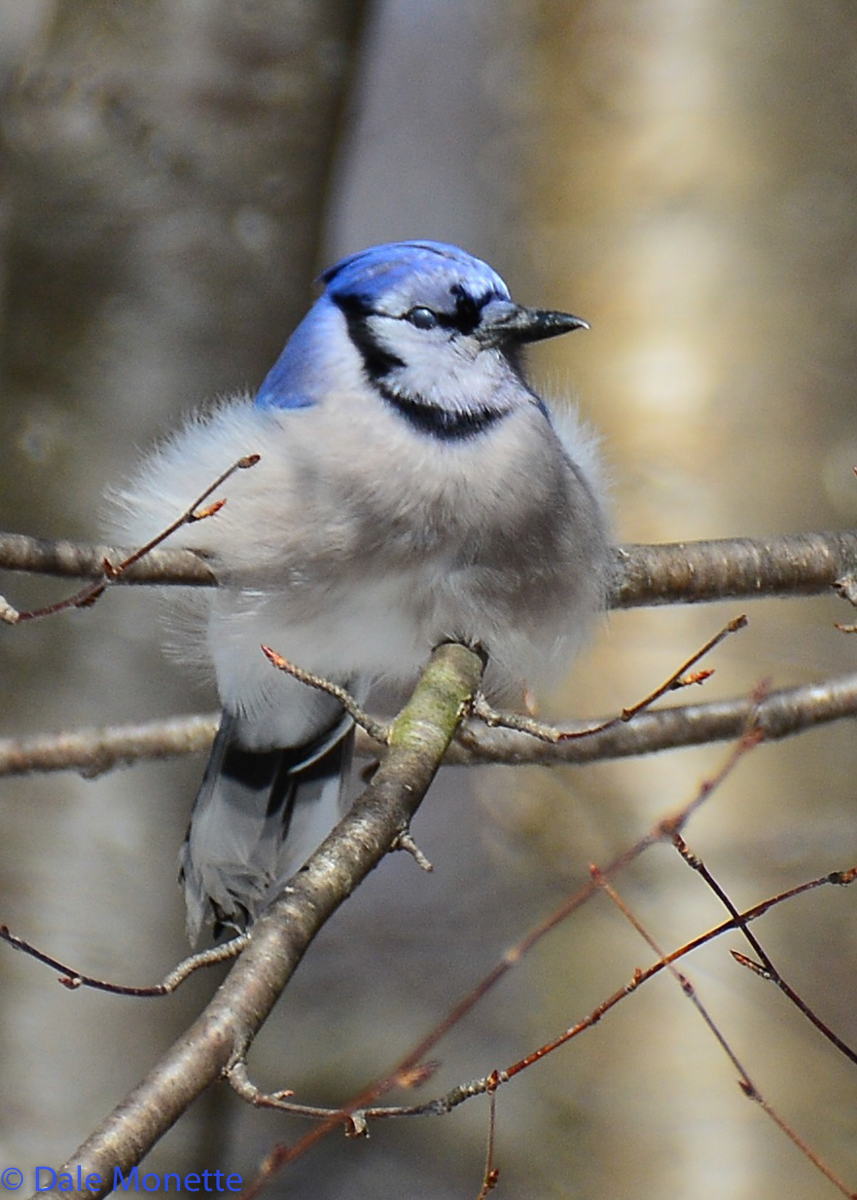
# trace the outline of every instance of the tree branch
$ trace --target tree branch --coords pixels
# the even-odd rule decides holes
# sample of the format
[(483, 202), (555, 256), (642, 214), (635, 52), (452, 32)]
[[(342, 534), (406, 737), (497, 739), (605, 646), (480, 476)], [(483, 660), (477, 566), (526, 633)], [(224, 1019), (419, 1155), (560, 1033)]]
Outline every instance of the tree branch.
[[(679, 705), (636, 715), (634, 719), (584, 738), (551, 744), (512, 730), (492, 728), (472, 718), (464, 722), (444, 761), (451, 764), (485, 763), (554, 765), (608, 760), (739, 738), (752, 712), (766, 741), (780, 740), (817, 726), (857, 715), (857, 673), (822, 682), (772, 691), (760, 700), (745, 696), (691, 705)], [(98, 727), (22, 738), (0, 739), (0, 776), (74, 769), (89, 777), (141, 759), (160, 759), (209, 750), (218, 723), (216, 713), (105, 728)], [(358, 732), (357, 753), (363, 757), (384, 757), (384, 748)], [(588, 722), (565, 723), (567, 729), (584, 728)]]
[(87, 778), (93, 778), (113, 768), (129, 765), (141, 759), (163, 759), (209, 750), (217, 727), (218, 715), (213, 713), (175, 717), (165, 720), (108, 727), (91, 727), (51, 734), (34, 735), (16, 738), (0, 738), (0, 776), (75, 769)]
[(697, 603), (717, 600), (818, 594), (831, 588), (857, 570), (857, 534), (851, 530), (783, 535), (762, 539), (738, 538), (657, 545), (628, 545), (617, 549), (618, 566), (609, 606), (619, 608), (676, 603)]
[[(739, 538), (656, 545), (630, 544), (616, 548), (613, 578), (608, 601), (611, 608), (792, 595), (810, 595), (824, 592), (857, 569), (857, 531), (837, 531), (783, 535), (762, 539)], [(78, 578), (102, 579), (105, 559), (118, 562), (134, 551), (100, 546), (88, 546), (65, 541), (53, 542), (20, 534), (0, 533), (0, 569)], [(117, 583), (198, 586), (216, 586), (216, 578), (206, 563), (191, 551), (156, 549), (126, 571)]]
[(417, 810), (481, 678), (482, 664), (477, 654), (459, 645), (449, 643), (436, 649), (409, 702), (391, 727), (389, 753), (373, 780), (342, 821), (249, 932), (247, 946), (207, 1008), (145, 1078), (60, 1169), (76, 1178), (79, 1166), (82, 1179), (97, 1173), (103, 1186), (95, 1192), (44, 1191), (37, 1194), (54, 1198), (105, 1196), (113, 1187), (116, 1168), (127, 1174), (207, 1087), (219, 1079), (231, 1065), (244, 1059), (251, 1044), (319, 929), (392, 847)]
[[(128, 550), (100, 545), (80, 544), (64, 540), (54, 541), (13, 533), (0, 533), (0, 569), (68, 578), (101, 579), (104, 573), (104, 561), (119, 562), (130, 555)], [(158, 549), (150, 551), (144, 559), (130, 567), (121, 579), (122, 584), (136, 583), (191, 586), (216, 586), (215, 576), (202, 558), (189, 550)]]
[[(514, 765), (527, 763), (550, 764), (602, 761), (740, 738), (750, 717), (766, 741), (780, 740), (816, 726), (857, 715), (857, 673), (836, 679), (772, 691), (761, 698), (745, 696), (697, 704), (675, 706), (638, 714), (630, 722), (617, 724), (584, 738), (551, 745), (517, 732), (484, 726), (470, 719), (461, 730), (449, 759), (460, 762), (456, 755), (459, 746), (467, 752), (467, 760)], [(566, 728), (585, 727), (584, 721)]]

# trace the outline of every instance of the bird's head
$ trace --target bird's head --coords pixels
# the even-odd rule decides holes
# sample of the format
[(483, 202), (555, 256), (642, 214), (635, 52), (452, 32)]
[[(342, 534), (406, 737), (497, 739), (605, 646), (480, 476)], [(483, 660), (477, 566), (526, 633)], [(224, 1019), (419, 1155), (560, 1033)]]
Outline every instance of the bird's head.
[[(431, 428), (434, 413), (439, 432), (466, 414), (500, 415), (522, 397), (521, 348), (529, 343), (588, 326), (581, 318), (566, 313), (520, 306), (512, 301), (506, 284), (490, 266), (456, 247), (432, 241), (412, 241), (376, 246), (341, 260), (322, 275), (323, 294), (293, 338), (299, 348), (314, 324), (325, 323), (328, 352), (334, 331), (346, 336), (357, 356), (364, 381), (407, 415), (423, 412)], [(258, 400), (262, 405), (282, 405), (289, 357), (289, 347), (262, 387)], [(320, 342), (314, 356), (325, 351)]]

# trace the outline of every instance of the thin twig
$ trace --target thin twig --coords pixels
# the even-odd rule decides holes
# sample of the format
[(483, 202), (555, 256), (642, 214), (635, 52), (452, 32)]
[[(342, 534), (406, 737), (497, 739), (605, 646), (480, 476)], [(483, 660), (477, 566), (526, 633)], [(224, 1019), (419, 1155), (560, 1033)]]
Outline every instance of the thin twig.
[[(646, 969), (637, 969), (631, 979), (597, 1005), (589, 1014), (545, 1046), (503, 1070), (452, 1088), (445, 1094), (417, 1107), (381, 1110), (365, 1109), (366, 1114), (384, 1116), (445, 1115), (470, 1098), (508, 1081), (520, 1072), (596, 1025), (609, 1011), (677, 961), (726, 933), (759, 918), (774, 907), (820, 886), (850, 884), (857, 876), (857, 867), (835, 872), (803, 883), (767, 899), (740, 914), (740, 919), (730, 919), (700, 935), (667, 954), (663, 954)], [(613, 874), (612, 865), (603, 871), (594, 865), (590, 868), (591, 878), (602, 886), (608, 874)]]
[(109, 586), (119, 581), (125, 573), (184, 525), (211, 517), (221, 510), (227, 500), (221, 499), (204, 508), (200, 507), (212, 494), (237, 471), (255, 466), (260, 460), (260, 454), (251, 454), (241, 458), (225, 471), (207, 488), (199, 495), (192, 505), (163, 530), (143, 546), (135, 550), (115, 566), (107, 557), (102, 560), (100, 577), (69, 597), (41, 608), (17, 613), (5, 599), (0, 612), (0, 620), (12, 624), (48, 617), (68, 609), (88, 607), (95, 603)]
[(159, 984), (144, 986), (123, 985), (87, 975), (77, 971), (42, 951), (26, 940), (12, 933), (5, 924), (0, 924), (0, 939), (15, 949), (60, 972), (58, 981), (69, 990), (75, 990), (81, 987), (104, 991), (112, 994), (137, 998), (161, 997), (171, 994), (192, 974), (200, 969), (235, 959), (247, 943), (247, 934), (242, 934), (221, 945), (187, 957), (168, 973)]
[(616, 550), (616, 568), (608, 604), (613, 608), (760, 598), (819, 594), (834, 589), (838, 581), (854, 572), (857, 561), (857, 532), (847, 530), (791, 534), (759, 539), (736, 538), (654, 545), (624, 545)]
[[(238, 1057), (224, 1069), (224, 1077), (239, 1097), (253, 1107), (274, 1109), (291, 1115), (319, 1121), (342, 1123), (343, 1110), (299, 1103), (292, 1099), (294, 1094), (289, 1088), (269, 1093), (259, 1088), (250, 1078), (245, 1058)], [(442, 1100), (411, 1106), (397, 1105), (347, 1109), (346, 1136), (367, 1136), (369, 1121), (400, 1117), (438, 1115), (438, 1103), (443, 1104)], [(430, 1062), (411, 1072), (407, 1080), (399, 1079), (399, 1086), (415, 1087), (422, 1085), (434, 1074), (438, 1064)]]
[[(292, 1114), (334, 1124), (340, 1122), (344, 1112), (352, 1119), (359, 1111), (361, 1128), (371, 1120), (447, 1115), (467, 1100), (494, 1090), (534, 1063), (594, 1026), (614, 1007), (673, 964), (726, 933), (745, 926), (781, 904), (823, 886), (847, 886), (857, 879), (856, 866), (806, 881), (762, 901), (692, 939), (669, 953), (661, 953), (658, 960), (645, 969), (637, 969), (631, 979), (597, 1005), (588, 1015), (540, 1050), (501, 1071), (454, 1086), (445, 1093), (416, 1105), (371, 1106), (368, 1101), (361, 1109), (311, 1106), (295, 1102), (290, 1091), (264, 1093), (248, 1080), (245, 1064), (237, 1069), (237, 1092), (254, 1106), (279, 1108)], [(407, 1066), (415, 1059), (412, 1051), (402, 1062), (391, 1086), (411, 1088), (422, 1084), (434, 1074), (437, 1066), (436, 1062), (421, 1062), (414, 1066)], [(614, 870), (615, 863), (603, 870), (594, 865), (589, 868), (592, 882), (587, 891), (587, 898), (592, 896)], [(521, 961), (520, 944), (505, 953), (501, 965), (505, 970)], [(430, 1047), (424, 1038), (418, 1049), (426, 1052)], [(464, 1015), (459, 1006), (456, 1010), (456, 1022)], [(444, 1033), (454, 1023), (445, 1020)], [(491, 972), (492, 985), (500, 977)], [(551, 922), (539, 928), (554, 928)], [(479, 986), (479, 997), (487, 990)]]
[(391, 849), (403, 851), (409, 854), (423, 871), (430, 873), (434, 870), (432, 863), (418, 846), (409, 830), (405, 830), (398, 835)]
[(790, 1001), (819, 1031), (830, 1042), (853, 1063), (857, 1066), (857, 1052), (839, 1037), (813, 1010), (787, 982), (780, 974), (757, 938), (742, 919), (736, 907), (722, 886), (717, 881), (702, 859), (691, 850), (678, 832), (673, 835), (673, 844), (684, 862), (700, 876), (730, 914), (757, 956), (758, 963), (735, 951), (731, 953), (740, 965), (751, 968), (755, 973), (774, 983)]
[(368, 715), (351, 695), (347, 689), (321, 676), (309, 672), (290, 662), (266, 644), (261, 646), (262, 651), (274, 667), (290, 675), (303, 684), (326, 693), (337, 699), (344, 709), (361, 728), (375, 741), (382, 745), (388, 744), (390, 727)]
[(162, 720), (105, 727), (93, 727), (15, 738), (0, 738), (0, 775), (22, 775), (34, 772), (78, 771), (86, 778), (93, 778), (109, 770), (139, 761), (170, 758), (209, 750), (218, 725), (219, 714), (207, 714), (175, 717)]
[[(854, 1200), (854, 1192), (845, 1185), (821, 1159), (819, 1155), (775, 1109), (759, 1090), (734, 1050), (701, 1000), (693, 983), (670, 962), (666, 963), (668, 970), (680, 985), (682, 992), (691, 1002), (738, 1074), (738, 1084), (746, 1096), (758, 1103), (764, 1112), (793, 1143), (815, 1168), (846, 1196)], [(601, 887), (623, 915), (657, 955), (666, 962), (665, 955), (656, 941), (618, 894), (613, 885), (599, 876)], [(740, 920), (737, 910), (733, 910), (734, 920)]]
[(488, 705), (483, 696), (476, 697), (472, 714), (491, 727), (500, 727), (523, 733), (550, 744), (555, 744), (595, 736), (622, 724), (626, 724), (639, 714), (648, 709), (668, 692), (703, 682), (712, 675), (713, 671), (697, 672), (689, 676), (690, 669), (727, 637), (748, 625), (748, 618), (743, 614), (731, 621), (699, 649), (653, 691), (632, 706), (624, 708), (620, 714), (583, 728), (562, 731), (520, 714), (508, 714), (496, 711)]
[(476, 1200), (484, 1200), (487, 1196), (496, 1186), (499, 1180), (499, 1169), (495, 1164), (496, 1107), (497, 1084), (499, 1084), (498, 1072), (493, 1072), (491, 1078), (494, 1085), (489, 1088), (489, 1119), (486, 1158), (482, 1186)]

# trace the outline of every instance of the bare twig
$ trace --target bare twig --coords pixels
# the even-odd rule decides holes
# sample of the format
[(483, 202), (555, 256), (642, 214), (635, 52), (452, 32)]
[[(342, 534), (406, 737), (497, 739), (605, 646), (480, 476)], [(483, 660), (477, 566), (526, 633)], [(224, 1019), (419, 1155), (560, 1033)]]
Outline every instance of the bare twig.
[[(673, 964), (725, 933), (745, 926), (781, 904), (825, 885), (844, 886), (857, 880), (857, 866), (844, 871), (835, 871), (805, 882), (764, 900), (659, 958), (647, 968), (635, 971), (633, 977), (601, 1002), (584, 1018), (541, 1051), (504, 1070), (455, 1086), (442, 1095), (417, 1105), (374, 1107), (367, 1105), (359, 1110), (365, 1120), (415, 1116), (419, 1117), (447, 1115), (462, 1103), (496, 1088), (530, 1065), (594, 1026), (614, 1007)], [(291, 1093), (279, 1092), (270, 1094), (276, 1105), (292, 1113), (318, 1120), (336, 1119), (346, 1112), (353, 1114), (352, 1108), (332, 1109), (297, 1104), (287, 1100)], [(403, 1070), (386, 1078), (382, 1086), (414, 1086), (413, 1073), (418, 1072), (418, 1083), (434, 1074), (434, 1064), (424, 1064), (419, 1068), (406, 1068), (414, 1060), (416, 1052), (412, 1050), (399, 1065)], [(495, 969), (489, 976), (489, 988), (484, 980), (472, 994), (481, 999), (500, 977), (524, 958), (519, 943), (503, 956), (500, 973)], [(603, 887), (607, 876), (614, 873), (614, 863), (603, 871), (593, 864), (590, 870), (593, 881)], [(442, 1024), (443, 1034), (469, 1011), (459, 1004), (454, 1011), (455, 1019), (445, 1018)], [(263, 1095), (251, 1084), (244, 1097), (252, 1104), (267, 1103), (256, 1098)], [(590, 887), (573, 898), (583, 901), (592, 897), (598, 888)], [(554, 915), (538, 929), (546, 932), (555, 927)], [(416, 1051), (425, 1052), (429, 1047), (423, 1038)], [(566, 917), (580, 905), (576, 903), (572, 908), (562, 907)], [(373, 1094), (379, 1094), (382, 1085), (374, 1085)], [(435, 1030), (430, 1037), (435, 1041)], [(659, 839), (653, 837), (650, 845)]]
[[(677, 970), (673, 960), (668, 961), (658, 944), (636, 916), (620, 897), (611, 883), (599, 878), (603, 889), (619, 910), (655, 953), (665, 962), (670, 973), (680, 985), (682, 992), (691, 1002), (738, 1074), (738, 1083), (744, 1094), (758, 1104), (766, 1114), (820, 1173), (824, 1175), (842, 1194), (854, 1200), (854, 1192), (845, 1185), (821, 1159), (817, 1153), (777, 1111), (758, 1089), (732, 1047), (700, 998), (697, 990), (689, 978)], [(733, 918), (747, 936), (752, 938), (730, 900), (727, 905), (733, 912)]]
[[(243, 1059), (237, 1059), (224, 1071), (224, 1076), (239, 1097), (253, 1107), (274, 1109), (292, 1115), (326, 1123), (329, 1129), (332, 1125), (345, 1124), (346, 1136), (361, 1136), (368, 1133), (369, 1121), (403, 1117), (444, 1115), (466, 1099), (486, 1091), (490, 1086), (490, 1079), (459, 1087), (441, 1098), (417, 1105), (397, 1105), (342, 1109), (303, 1104), (293, 1101), (294, 1094), (289, 1088), (267, 1094), (250, 1079), (246, 1063)], [(399, 1087), (414, 1087), (423, 1085), (434, 1073), (438, 1064), (430, 1063), (410, 1071), (407, 1076), (399, 1076), (396, 1082)]]
[(221, 945), (187, 957), (168, 973), (159, 984), (140, 986), (124, 985), (93, 977), (77, 971), (42, 951), (26, 940), (12, 933), (5, 924), (0, 924), (0, 939), (15, 949), (60, 972), (58, 981), (69, 990), (75, 990), (81, 987), (104, 991), (116, 995), (138, 998), (162, 997), (171, 994), (192, 974), (202, 968), (219, 964), (237, 957), (247, 943), (247, 935), (242, 934)]
[[(76, 543), (64, 540), (51, 540), (3, 531), (0, 535), (0, 569), (56, 577), (100, 580), (104, 573), (104, 561), (122, 561), (130, 550), (110, 546)], [(125, 585), (138, 584), (161, 586), (216, 586), (216, 579), (204, 559), (190, 550), (161, 548), (150, 552), (145, 559), (124, 571), (120, 582)]]
[(619, 715), (573, 730), (562, 730), (544, 724), (526, 716), (499, 712), (490, 707), (482, 696), (477, 697), (473, 707), (473, 715), (492, 728), (500, 727), (531, 736), (538, 740), (552, 744), (592, 737), (632, 720), (669, 692), (694, 684), (704, 682), (714, 671), (688, 673), (697, 663), (728, 636), (747, 627), (747, 617), (742, 615), (732, 620), (679, 667), (661, 684), (646, 696), (631, 706), (624, 708)]
[(673, 835), (673, 844), (684, 862), (699, 875), (731, 915), (756, 955), (758, 963), (735, 951), (731, 951), (738, 964), (751, 968), (755, 973), (776, 984), (793, 1005), (842, 1053), (857, 1066), (857, 1052), (832, 1031), (829, 1027), (797, 993), (780, 974), (754, 934), (742, 920), (735, 905), (701, 858), (692, 852), (679, 833)]
[(493, 1072), (491, 1078), (494, 1085), (490, 1087), (488, 1092), (490, 1104), (489, 1111), (489, 1120), (485, 1167), (483, 1175), (483, 1182), (477, 1200), (484, 1200), (497, 1184), (499, 1180), (499, 1169), (495, 1164), (496, 1107), (496, 1093), (499, 1082), (498, 1072)]
[(389, 735), (389, 727), (373, 718), (356, 702), (347, 689), (323, 677), (307, 671), (293, 664), (266, 644), (261, 646), (262, 651), (274, 667), (290, 675), (303, 684), (326, 693), (337, 699), (356, 724), (365, 730), (369, 737), (381, 745), (386, 745)]
[[(467, 758), (458, 756), (458, 746), (454, 747), (449, 761), (477, 761), (508, 764), (535, 763), (549, 764), (603, 761), (680, 747), (707, 744), (739, 737), (750, 716), (767, 742), (782, 739), (822, 724), (857, 715), (857, 674), (812, 684), (771, 691), (760, 697), (739, 697), (692, 705), (679, 705), (639, 714), (633, 722), (610, 726), (586, 738), (549, 745), (510, 731), (492, 729), (473, 721), (465, 722), (456, 742), (468, 752)], [(577, 723), (573, 729), (588, 728), (590, 723)]]
[(136, 549), (115, 564), (110, 557), (104, 557), (101, 562), (101, 573), (97, 580), (69, 597), (41, 608), (23, 612), (15, 612), (7, 601), (3, 602), (3, 620), (13, 624), (51, 616), (68, 609), (88, 607), (95, 603), (109, 586), (121, 580), (125, 573), (144, 559), (173, 533), (184, 525), (212, 517), (222, 509), (227, 500), (220, 499), (205, 507), (201, 507), (212, 494), (237, 471), (254, 467), (260, 460), (260, 454), (250, 454), (239, 459), (202, 492), (190, 506), (171, 523), (143, 546)]
[(403, 851), (409, 854), (423, 871), (429, 873), (433, 871), (433, 867), (431, 862), (418, 846), (409, 830), (405, 830), (398, 835), (393, 845), (393, 849)]

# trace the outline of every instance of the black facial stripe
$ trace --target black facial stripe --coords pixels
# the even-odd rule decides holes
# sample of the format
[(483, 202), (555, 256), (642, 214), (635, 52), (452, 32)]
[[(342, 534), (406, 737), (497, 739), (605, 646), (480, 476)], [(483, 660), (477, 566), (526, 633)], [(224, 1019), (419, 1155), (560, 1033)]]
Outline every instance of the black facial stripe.
[(435, 311), (438, 325), (445, 329), (455, 330), (465, 335), (470, 335), (479, 324), (479, 313), (474, 316), (466, 312), (460, 313), (457, 309), (455, 313), (448, 313)]
[(377, 343), (368, 324), (368, 318), (374, 313), (367, 301), (357, 295), (340, 295), (333, 298), (345, 317), (349, 334), (352, 341), (361, 354), (367, 374), (371, 380), (378, 382), (388, 375), (395, 369), (405, 367), (404, 361)]
[(450, 288), (451, 293), (455, 298), (456, 310), (454, 315), (440, 314), (442, 323), (447, 323), (466, 335), (471, 334), (480, 323), (484, 306), (491, 298), (491, 292), (475, 299), (461, 284), (455, 284)]
[(421, 398), (406, 397), (396, 393), (380, 382), (379, 391), (384, 400), (417, 431), (446, 441), (463, 440), (479, 435), (508, 415), (508, 410), (483, 408), (460, 411), (450, 411), (430, 403)]
[[(369, 328), (368, 318), (375, 313), (370, 300), (357, 294), (339, 294), (332, 297), (345, 317), (350, 337), (360, 352), (369, 377), (375, 381), (384, 378), (394, 369), (406, 365), (400, 358), (387, 349), (379, 345)], [(451, 313), (434, 310), (440, 327), (456, 331), (466, 336), (471, 335), (481, 322), (482, 310), (492, 297), (490, 292), (475, 298), (461, 284), (454, 284), (449, 290), (455, 301), (455, 311)]]

